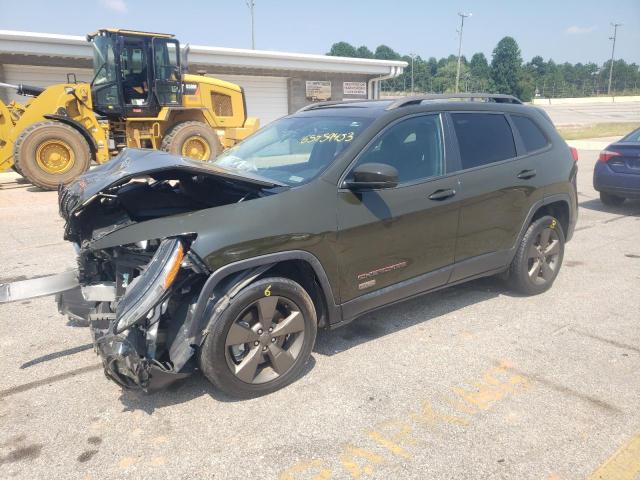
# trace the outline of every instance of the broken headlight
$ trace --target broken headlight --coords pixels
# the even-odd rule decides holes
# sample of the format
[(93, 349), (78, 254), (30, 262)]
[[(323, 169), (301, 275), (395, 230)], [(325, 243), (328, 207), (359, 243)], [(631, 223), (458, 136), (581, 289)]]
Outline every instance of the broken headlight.
[(145, 269), (129, 286), (117, 308), (115, 327), (115, 333), (120, 333), (135, 324), (145, 319), (158, 304), (162, 301), (176, 277), (185, 253), (180, 239), (173, 238), (162, 240), (154, 256)]

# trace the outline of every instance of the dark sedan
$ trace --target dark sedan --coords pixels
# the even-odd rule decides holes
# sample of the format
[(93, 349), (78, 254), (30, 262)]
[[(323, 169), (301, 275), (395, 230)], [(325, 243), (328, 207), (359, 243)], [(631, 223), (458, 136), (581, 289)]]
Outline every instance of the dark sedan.
[(626, 198), (640, 198), (640, 128), (635, 130), (620, 140), (610, 145), (601, 152), (595, 168), (593, 181), (595, 190), (599, 191), (601, 200), (606, 205), (616, 206), (622, 204)]

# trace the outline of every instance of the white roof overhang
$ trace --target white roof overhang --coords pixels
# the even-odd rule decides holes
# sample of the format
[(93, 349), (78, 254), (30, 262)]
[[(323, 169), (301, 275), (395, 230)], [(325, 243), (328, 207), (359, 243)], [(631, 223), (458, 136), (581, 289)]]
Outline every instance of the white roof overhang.
[[(408, 64), (403, 61), (381, 60), (283, 52), (190, 45), (189, 62), (193, 64), (255, 69), (332, 72), (373, 75), (399, 75)], [(92, 50), (85, 37), (79, 36), (5, 30), (0, 30), (0, 54), (47, 56), (48, 57), (90, 59), (92, 55)]]

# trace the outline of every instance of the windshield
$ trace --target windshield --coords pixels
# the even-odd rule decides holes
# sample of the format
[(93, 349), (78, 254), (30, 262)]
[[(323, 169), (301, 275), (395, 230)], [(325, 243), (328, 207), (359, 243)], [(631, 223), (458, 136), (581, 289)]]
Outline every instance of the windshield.
[(116, 69), (114, 52), (111, 38), (106, 36), (97, 36), (92, 40), (93, 50), (93, 54), (94, 78), (92, 84), (97, 85), (116, 81)]
[(331, 164), (334, 159), (371, 123), (371, 119), (344, 116), (338, 117), (316, 116), (289, 117), (278, 120), (265, 127), (238, 145), (230, 149), (212, 161), (215, 165), (228, 169), (256, 174), (292, 186), (304, 183), (315, 177)]

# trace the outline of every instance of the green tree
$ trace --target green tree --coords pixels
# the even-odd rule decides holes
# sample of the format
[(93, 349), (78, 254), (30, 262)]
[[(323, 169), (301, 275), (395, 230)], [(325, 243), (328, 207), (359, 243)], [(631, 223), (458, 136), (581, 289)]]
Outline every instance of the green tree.
[(518, 96), (521, 94), (519, 83), (522, 62), (521, 53), (516, 41), (510, 36), (502, 38), (493, 51), (491, 66), (491, 79), (493, 84), (493, 88), (497, 93), (510, 94)]
[(488, 90), (490, 79), (490, 68), (487, 59), (483, 53), (475, 53), (472, 57), (469, 63), (470, 86), (469, 89), (473, 91), (484, 91)]
[(376, 59), (391, 60), (398, 60), (401, 58), (400, 54), (391, 48), (385, 45), (380, 45), (376, 48), (374, 56)]
[(330, 56), (351, 57), (356, 57), (357, 55), (356, 48), (352, 45), (347, 42), (342, 41), (333, 44), (330, 51), (326, 54)]
[(357, 48), (356, 52), (356, 56), (360, 58), (374, 58), (374, 54), (373, 53), (368, 47), (364, 46), (361, 46)]

